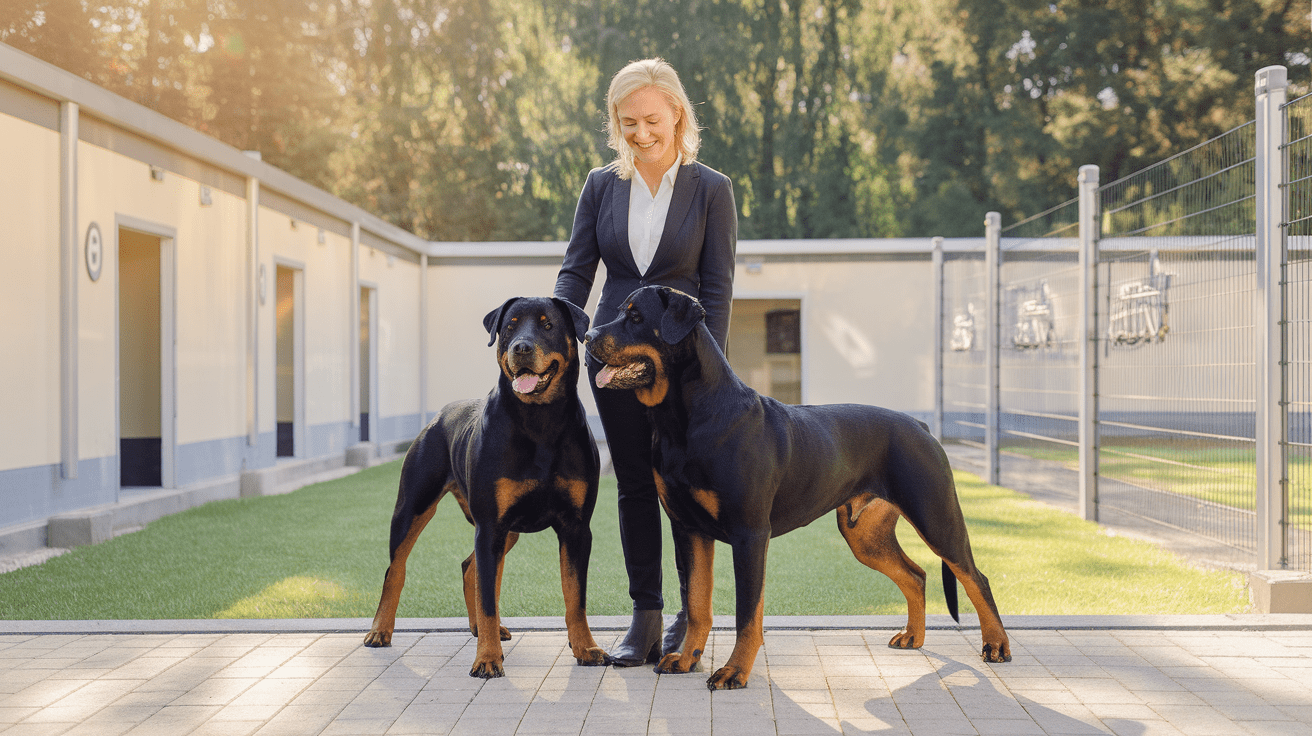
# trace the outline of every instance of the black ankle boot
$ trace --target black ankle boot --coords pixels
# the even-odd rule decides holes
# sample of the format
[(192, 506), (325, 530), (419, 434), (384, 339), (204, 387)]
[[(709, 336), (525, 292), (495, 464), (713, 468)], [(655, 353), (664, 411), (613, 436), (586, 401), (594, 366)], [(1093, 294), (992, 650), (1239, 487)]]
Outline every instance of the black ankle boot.
[(661, 655), (662, 614), (658, 608), (650, 610), (635, 610), (630, 626), (624, 637), (608, 655), (608, 663), (613, 666), (628, 667), (657, 662)]
[(665, 631), (662, 644), (662, 655), (681, 651), (686, 636), (687, 626), (686, 610), (680, 610), (675, 617), (669, 628)]

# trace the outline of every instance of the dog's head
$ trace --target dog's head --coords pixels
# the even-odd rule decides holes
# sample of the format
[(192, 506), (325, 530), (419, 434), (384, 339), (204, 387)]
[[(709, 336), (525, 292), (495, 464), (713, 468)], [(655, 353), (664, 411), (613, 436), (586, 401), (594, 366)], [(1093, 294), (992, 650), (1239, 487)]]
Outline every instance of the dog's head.
[(516, 297), (508, 300), (484, 317), (484, 326), (490, 334), (489, 346), (497, 344), (497, 359), (503, 378), (517, 399), (529, 404), (547, 404), (567, 396), (576, 388), (578, 370), (578, 351), (574, 340), (581, 340), (588, 328), (589, 319), (582, 309), (562, 299), (536, 297)]
[(675, 359), (689, 351), (686, 343), (692, 336), (697, 325), (705, 319), (705, 310), (697, 299), (685, 293), (664, 286), (646, 286), (632, 293), (623, 303), (615, 320), (590, 330), (585, 340), (590, 354), (604, 364), (595, 379), (598, 388), (634, 389), (640, 402), (648, 406), (655, 406), (664, 400), (669, 388), (668, 368)]

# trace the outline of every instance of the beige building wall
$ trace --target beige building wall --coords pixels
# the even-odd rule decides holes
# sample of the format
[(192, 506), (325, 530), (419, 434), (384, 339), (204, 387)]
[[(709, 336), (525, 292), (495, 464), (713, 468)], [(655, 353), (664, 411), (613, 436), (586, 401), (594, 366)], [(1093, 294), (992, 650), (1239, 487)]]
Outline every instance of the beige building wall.
[[(866, 403), (903, 411), (925, 413), (931, 408), (933, 358), (932, 353), (933, 312), (929, 257), (909, 255), (904, 258), (820, 257), (753, 262), (750, 252), (743, 254), (741, 247), (734, 288), (735, 299), (800, 298), (802, 315), (802, 399), (806, 404)], [(730, 334), (731, 352), (735, 336)]]
[(175, 195), (180, 199), (175, 213), (178, 235), (175, 245), (177, 340), (176, 374), (178, 443), (182, 445), (225, 439), (245, 433), (246, 276), (244, 198), (211, 186), (210, 191), (211, 205), (199, 206), (200, 183), (167, 173), (165, 178), (180, 178)]
[(4, 357), (0, 359), (0, 393), (4, 419), (0, 424), (0, 470), (60, 462), (60, 415), (54, 408), (60, 405), (60, 314), (59, 209), (49, 204), (59, 201), (60, 163), (58, 132), (0, 113), (0, 159), (5, 162), (4, 168), (21, 175), (0, 175), (0, 221), (5, 222), (5, 233), (0, 239), (0, 258), (11, 277), (0, 291), (0, 341)]

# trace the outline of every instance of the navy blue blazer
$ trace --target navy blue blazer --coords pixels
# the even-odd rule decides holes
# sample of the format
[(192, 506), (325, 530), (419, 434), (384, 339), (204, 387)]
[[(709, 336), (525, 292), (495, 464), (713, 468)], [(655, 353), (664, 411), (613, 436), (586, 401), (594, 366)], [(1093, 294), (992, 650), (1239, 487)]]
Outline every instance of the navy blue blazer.
[(737, 213), (731, 182), (726, 176), (697, 162), (679, 167), (661, 238), (646, 274), (640, 274), (632, 254), (627, 232), (631, 181), (621, 180), (609, 166), (590, 171), (577, 206), (570, 240), (554, 289), (554, 296), (585, 306), (593, 284), (598, 261), (605, 262), (607, 273), (593, 324), (612, 322), (623, 300), (634, 290), (650, 284), (669, 286), (698, 298), (706, 309), (706, 322), (714, 339), (725, 351), (729, 327), (737, 236)]

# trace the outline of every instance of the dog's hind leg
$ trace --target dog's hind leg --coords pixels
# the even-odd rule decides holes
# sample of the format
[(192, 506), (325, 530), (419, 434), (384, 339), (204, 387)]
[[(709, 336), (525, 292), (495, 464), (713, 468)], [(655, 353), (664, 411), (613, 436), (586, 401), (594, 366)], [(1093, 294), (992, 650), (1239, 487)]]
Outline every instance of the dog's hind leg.
[(405, 581), (407, 560), (419, 536), (436, 511), (438, 501), (448, 492), (449, 487), (444, 488), (433, 495), (431, 501), (425, 497), (427, 488), (421, 484), (418, 488), (414, 482), (407, 483), (404, 473), (396, 511), (392, 523), (390, 547), (390, 563), (385, 575), (382, 595), (370, 630), (363, 641), (367, 647), (383, 647), (390, 646), (395, 624), (395, 619), (400, 597)]
[[(478, 637), (478, 616), (477, 612), (478, 588), (477, 567), (474, 553), (472, 553), (461, 563), (463, 592), (468, 614), (471, 635)], [(504, 561), (504, 554), (508, 552), (518, 539), (518, 534), (510, 534), (507, 538), (507, 542), (502, 558)], [(499, 631), (500, 641), (509, 641), (512, 637), (511, 633), (505, 626), (500, 626)]]
[[(985, 661), (994, 663), (1011, 661), (1011, 656), (1008, 636), (1003, 625), (987, 579), (975, 564), (962, 511), (949, 475), (941, 492), (929, 492), (927, 486), (922, 485), (913, 496), (925, 502), (903, 509), (903, 513), (933, 553), (940, 557), (965, 590), (978, 615), (983, 643), (981, 655)], [(926, 506), (931, 503), (933, 507), (932, 513)]]
[(863, 497), (852, 501), (838, 509), (837, 518), (839, 529), (857, 560), (874, 570), (885, 575), (895, 583), (906, 598), (908, 609), (908, 619), (905, 628), (892, 638), (888, 645), (893, 648), (918, 648), (923, 645), (925, 635), (926, 593), (926, 573), (904, 553), (897, 540), (895, 529), (899, 514), (896, 508), (880, 498)]

